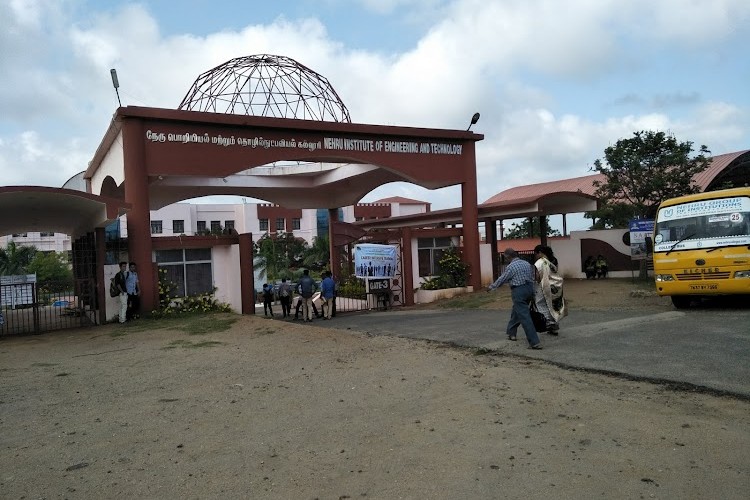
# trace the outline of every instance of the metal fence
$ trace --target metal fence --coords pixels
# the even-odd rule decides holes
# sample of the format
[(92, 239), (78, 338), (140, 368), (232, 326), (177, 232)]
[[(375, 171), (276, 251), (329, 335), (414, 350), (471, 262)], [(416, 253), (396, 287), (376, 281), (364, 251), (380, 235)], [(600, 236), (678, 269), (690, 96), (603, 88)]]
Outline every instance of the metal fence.
[(2, 278), (16, 278), (10, 280), (4, 279), (0, 287), (0, 313), (3, 317), (0, 321), (0, 336), (39, 333), (60, 329), (80, 327), (96, 324), (96, 310), (92, 307), (95, 295), (95, 285), (92, 279), (77, 279), (63, 283), (50, 282), (40, 283), (30, 279), (23, 280), (19, 278), (6, 276)]

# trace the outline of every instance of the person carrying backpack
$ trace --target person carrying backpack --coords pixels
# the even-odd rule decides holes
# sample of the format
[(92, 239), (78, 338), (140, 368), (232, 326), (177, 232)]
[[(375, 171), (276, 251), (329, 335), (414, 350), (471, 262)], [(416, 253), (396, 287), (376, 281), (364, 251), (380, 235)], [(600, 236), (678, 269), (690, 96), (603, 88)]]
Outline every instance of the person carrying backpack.
[(291, 310), (292, 292), (290, 284), (287, 282), (286, 278), (282, 278), (281, 284), (279, 288), (279, 296), (281, 304), (282, 310), (283, 318), (285, 318), (289, 315)]
[(273, 317), (272, 305), (274, 297), (273, 287), (267, 283), (264, 283), (262, 292), (264, 311), (264, 316), (268, 316), (270, 314), (271, 317)]

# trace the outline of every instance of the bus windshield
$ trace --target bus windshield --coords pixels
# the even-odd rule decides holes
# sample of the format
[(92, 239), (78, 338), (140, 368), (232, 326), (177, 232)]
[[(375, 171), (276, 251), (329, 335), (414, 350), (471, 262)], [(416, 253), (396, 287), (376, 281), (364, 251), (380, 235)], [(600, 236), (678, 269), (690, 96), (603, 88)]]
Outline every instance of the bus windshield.
[(750, 197), (744, 196), (729, 197), (689, 202), (660, 208), (658, 212), (655, 227), (654, 252), (663, 252), (700, 249), (705, 250), (729, 246), (750, 245)]

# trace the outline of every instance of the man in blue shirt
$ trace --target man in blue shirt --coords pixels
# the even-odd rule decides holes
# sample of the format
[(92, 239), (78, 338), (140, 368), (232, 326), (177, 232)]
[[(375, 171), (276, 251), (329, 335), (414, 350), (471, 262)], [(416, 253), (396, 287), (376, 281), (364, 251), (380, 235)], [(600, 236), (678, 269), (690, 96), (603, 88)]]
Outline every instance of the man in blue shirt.
[(511, 261), (497, 280), (488, 287), (488, 292), (496, 289), (506, 283), (510, 285), (513, 305), (510, 319), (507, 328), (507, 335), (509, 340), (515, 341), (518, 327), (523, 326), (530, 349), (542, 349), (539, 339), (530, 314), (530, 305), (534, 295), (534, 283), (536, 279), (535, 268), (528, 262), (519, 258), (517, 253), (513, 248), (508, 248), (502, 253)]
[(330, 271), (327, 271), (324, 278), (321, 283), (322, 311), (323, 319), (326, 320), (331, 319), (332, 315), (332, 310), (335, 288), (335, 284)]

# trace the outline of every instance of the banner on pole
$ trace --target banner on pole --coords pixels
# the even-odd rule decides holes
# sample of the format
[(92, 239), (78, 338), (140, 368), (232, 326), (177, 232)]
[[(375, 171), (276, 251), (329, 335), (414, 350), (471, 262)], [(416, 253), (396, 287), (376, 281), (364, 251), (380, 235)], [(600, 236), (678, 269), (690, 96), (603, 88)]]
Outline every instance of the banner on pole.
[(654, 229), (654, 220), (640, 219), (632, 219), (629, 224), (630, 238), (631, 260), (643, 260), (648, 258), (648, 252), (646, 242), (646, 237), (652, 237)]
[(359, 244), (354, 246), (354, 253), (355, 275), (359, 278), (391, 278), (396, 275), (397, 261), (398, 255), (397, 246), (392, 245), (372, 244)]

